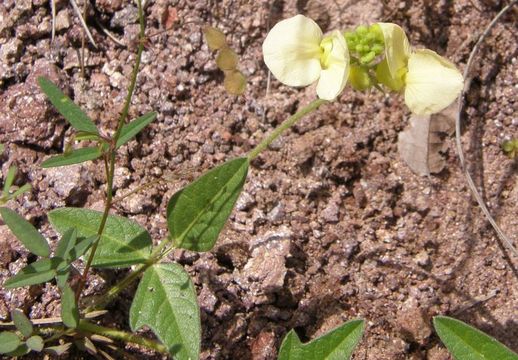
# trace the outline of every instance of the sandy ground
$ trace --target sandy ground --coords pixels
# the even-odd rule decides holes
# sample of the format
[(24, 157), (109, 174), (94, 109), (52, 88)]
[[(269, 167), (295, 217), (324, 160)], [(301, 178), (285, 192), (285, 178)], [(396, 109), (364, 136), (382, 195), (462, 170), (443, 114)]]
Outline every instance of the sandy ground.
[[(430, 178), (414, 175), (397, 153), (397, 134), (407, 126), (409, 113), (400, 97), (373, 92), (359, 93), (347, 88), (337, 101), (308, 116), (254, 161), (242, 195), (214, 250), (208, 253), (174, 252), (170, 259), (184, 265), (195, 281), (202, 313), (202, 359), (274, 359), (283, 336), (293, 327), (304, 341), (311, 339), (349, 319), (366, 318), (367, 330), (354, 359), (446, 359), (450, 358), (431, 328), (432, 315), (450, 315), (474, 325), (518, 352), (518, 261), (502, 246), (470, 195), (460, 169), (452, 138), (446, 138), (446, 169)], [(151, 39), (145, 53), (131, 112), (132, 118), (156, 109), (159, 118), (132, 142), (122, 147), (117, 161), (116, 196), (163, 177), (170, 180), (117, 203), (113, 211), (136, 220), (148, 229), (156, 242), (166, 235), (165, 207), (172, 194), (207, 169), (247, 152), (281, 121), (314, 98), (314, 88), (292, 89), (273, 79), (267, 93), (268, 72), (262, 61), (261, 45), (269, 27), (279, 20), (301, 12), (315, 19), (325, 31), (381, 21), (396, 22), (405, 28), (413, 45), (433, 49), (463, 69), (478, 35), (506, 2), (489, 0), (427, 1), (232, 1), (156, 1), (146, 6), (147, 34), (162, 30), (174, 8), (185, 25)], [(45, 100), (34, 81), (41, 74), (58, 83), (106, 132), (113, 128), (121, 108), (133, 62), (138, 29), (136, 7), (129, 2), (97, 0), (88, 20), (98, 48), (88, 46), (85, 79), (78, 66), (82, 27), (67, 1), (57, 1), (57, 34), (51, 45), (50, 5), (44, 0), (3, 0), (0, 5), (0, 142), (7, 146), (0, 160), (3, 177), (11, 164), (21, 170), (16, 184), (31, 182), (33, 191), (9, 205), (34, 223), (55, 244), (57, 236), (48, 223), (45, 213), (61, 206), (102, 207), (104, 174), (100, 165), (91, 163), (43, 171), (39, 164), (50, 155), (60, 153), (73, 133)], [(482, 48), (474, 69), (462, 141), (473, 175), (497, 221), (517, 245), (518, 211), (517, 163), (501, 153), (501, 142), (517, 134), (517, 11), (513, 11), (497, 25)], [(239, 67), (248, 78), (246, 94), (237, 98), (226, 94), (213, 55), (203, 40), (201, 29), (206, 23), (219, 27), (240, 57)], [(59, 297), (54, 284), (8, 291), (0, 287), (0, 319), (7, 320), (11, 308), (23, 308), (33, 319), (59, 315)], [(0, 284), (34, 258), (0, 225)], [(104, 325), (128, 329), (127, 316), (134, 289), (128, 289), (111, 308)], [(87, 293), (102, 291), (125, 272), (94, 272), (87, 287)], [(100, 24), (129, 46), (119, 46), (102, 32)]]

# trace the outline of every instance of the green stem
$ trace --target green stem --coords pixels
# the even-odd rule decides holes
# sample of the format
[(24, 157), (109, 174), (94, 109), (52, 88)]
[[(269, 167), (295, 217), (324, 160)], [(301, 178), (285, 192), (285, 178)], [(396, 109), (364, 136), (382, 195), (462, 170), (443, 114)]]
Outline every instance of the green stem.
[(123, 341), (123, 342), (136, 344), (152, 349), (156, 351), (164, 354), (168, 354), (168, 349), (163, 345), (155, 341), (130, 333), (123, 331), (105, 327), (94, 324), (89, 322), (85, 320), (81, 320), (77, 328), (79, 330), (90, 333), (100, 335), (114, 339)]
[(92, 305), (88, 307), (87, 312), (94, 310), (102, 309), (108, 305), (115, 297), (119, 293), (128, 286), (150, 267), (160, 261), (167, 252), (162, 253), (162, 251), (169, 242), (166, 238), (160, 242), (160, 243), (153, 251), (150, 257), (146, 263), (142, 265), (138, 268), (130, 273), (123, 279), (112, 287), (103, 295), (96, 300)]
[[(174, 247), (174, 245), (162, 253), (162, 249), (170, 242), (164, 239), (154, 250), (149, 260), (134, 271), (129, 274), (122, 280), (107, 291), (103, 296), (98, 298), (94, 302), (87, 310), (102, 309), (112, 301), (116, 295), (135, 280), (152, 265), (159, 261), (171, 251)], [(315, 110), (323, 104), (327, 103), (327, 101), (319, 99), (312, 102), (291, 116), (275, 129), (249, 153), (248, 158), (251, 160), (258, 156), (259, 153), (264, 150), (278, 137), (286, 130), (292, 126), (304, 116)]]
[(129, 112), (132, 96), (135, 88), (142, 55), (144, 47), (145, 29), (144, 15), (141, 0), (137, 0), (140, 29), (139, 36), (140, 40), (135, 63), (133, 70), (130, 84), (121, 116), (120, 116), (115, 134), (111, 140), (109, 154), (109, 162), (107, 176), (107, 196), (101, 221), (98, 231), (99, 238), (93, 243), (87, 262), (76, 291), (76, 301), (79, 301), (83, 289), (86, 282), (87, 276), (103, 233), (112, 204), (113, 192), (113, 183), (115, 167), (116, 143), (119, 138)]
[(312, 102), (291, 116), (282, 123), (277, 128), (273, 130), (271, 134), (261, 141), (254, 149), (249, 152), (248, 157), (250, 161), (257, 157), (260, 153), (264, 150), (278, 137), (286, 130), (295, 124), (299, 120), (306, 115), (317, 109), (321, 105), (328, 102), (325, 100), (317, 99)]

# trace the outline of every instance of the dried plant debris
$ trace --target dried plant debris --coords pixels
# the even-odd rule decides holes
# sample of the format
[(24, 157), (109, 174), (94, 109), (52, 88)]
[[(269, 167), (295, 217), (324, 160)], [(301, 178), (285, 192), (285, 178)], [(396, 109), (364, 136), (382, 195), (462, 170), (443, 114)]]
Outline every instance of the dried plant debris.
[(415, 173), (421, 176), (429, 176), (441, 172), (445, 166), (445, 161), (441, 153), (446, 150), (443, 136), (452, 134), (454, 130), (454, 108), (450, 107), (437, 114), (425, 116), (412, 115), (410, 118), (410, 123), (405, 130), (400, 133), (398, 137), (398, 150), (401, 157), (411, 169)]
[(235, 51), (229, 48), (226, 42), (225, 35), (218, 29), (210, 26), (204, 27), (204, 33), (207, 44), (211, 50), (218, 51), (216, 58), (216, 64), (221, 71), (225, 73), (224, 85), (227, 92), (232, 95), (239, 95), (243, 94), (246, 88), (246, 78), (242, 72), (237, 69), (239, 59)]

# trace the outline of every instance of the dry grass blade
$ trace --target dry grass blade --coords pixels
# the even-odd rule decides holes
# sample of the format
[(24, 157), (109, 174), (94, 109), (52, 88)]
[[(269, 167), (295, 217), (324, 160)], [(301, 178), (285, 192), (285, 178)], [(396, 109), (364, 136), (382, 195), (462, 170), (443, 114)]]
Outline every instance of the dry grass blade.
[(54, 41), (56, 29), (56, 0), (52, 0), (50, 1), (51, 9), (51, 14), (52, 18), (51, 23), (51, 43)]
[(87, 25), (82, 13), (77, 4), (75, 0), (70, 0), (71, 3), (74, 10), (79, 18), (80, 21), (86, 33), (89, 40), (96, 49), (97, 45)]
[(478, 191), (470, 174), (467, 168), (462, 148), (461, 139), (461, 118), (464, 108), (464, 101), (465, 96), (469, 90), (471, 83), (471, 79), (468, 79), (469, 72), (476, 54), (480, 46), (491, 30), (503, 15), (515, 5), (518, 1), (518, 0), (513, 0), (498, 13), (481, 35), (471, 52), (463, 75), (466, 80), (463, 90), (458, 100), (458, 107), (456, 119), (456, 145), (462, 169), (472, 193), (483, 212), (505, 246), (516, 256), (518, 256), (518, 252), (513, 245), (511, 240), (507, 237), (498, 225), (490, 213), (482, 197)]

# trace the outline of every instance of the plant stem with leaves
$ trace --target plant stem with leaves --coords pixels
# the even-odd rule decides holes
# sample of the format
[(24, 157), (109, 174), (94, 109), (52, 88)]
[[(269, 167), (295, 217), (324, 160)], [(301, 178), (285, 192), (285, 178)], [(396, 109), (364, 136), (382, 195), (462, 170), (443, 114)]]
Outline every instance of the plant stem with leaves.
[(136, 59), (132, 74), (130, 85), (127, 93), (123, 110), (119, 118), (116, 131), (111, 140), (109, 150), (105, 156), (107, 157), (108, 169), (106, 176), (107, 178), (107, 187), (105, 204), (102, 219), (98, 231), (99, 238), (93, 245), (80, 281), (76, 291), (76, 302), (80, 298), (82, 291), (86, 282), (87, 276), (103, 233), (112, 204), (113, 194), (113, 184), (115, 168), (116, 146), (118, 140), (121, 134), (121, 130), (125, 123), (128, 115), (132, 97), (135, 87), (143, 50), (144, 50), (145, 30), (145, 25), (143, 9), (141, 0), (137, 0), (138, 12), (140, 29), (139, 36), (139, 42)]

